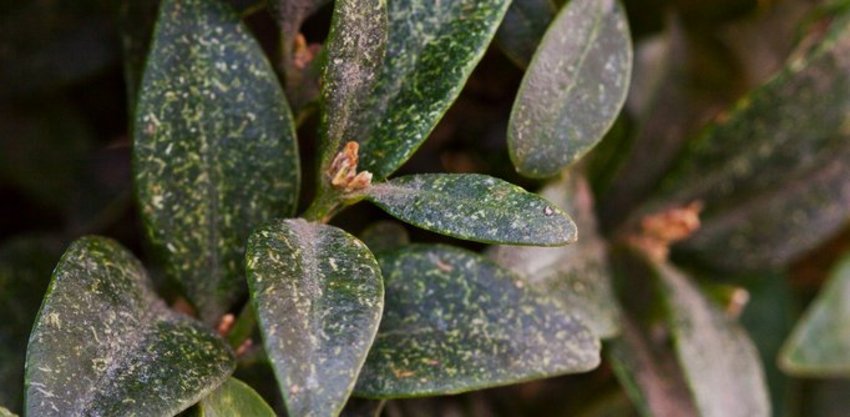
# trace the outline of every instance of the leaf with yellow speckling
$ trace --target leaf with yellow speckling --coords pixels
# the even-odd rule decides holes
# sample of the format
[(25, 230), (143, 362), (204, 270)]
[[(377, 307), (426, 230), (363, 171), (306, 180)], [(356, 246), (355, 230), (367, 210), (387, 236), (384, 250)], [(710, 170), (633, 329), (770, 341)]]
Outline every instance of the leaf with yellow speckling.
[(386, 305), (379, 332), (359, 379), (355, 393), (366, 398), (395, 398), (456, 393), (559, 375), (589, 371), (599, 364), (600, 342), (582, 320), (568, 314), (546, 297), (525, 285), (520, 278), (479, 255), (462, 249), (437, 245), (412, 245), (397, 251), (379, 255), (386, 286)]
[(577, 235), (576, 226), (566, 213), (546, 200), (519, 187), (496, 178), (477, 174), (422, 174), (395, 178), (385, 183), (375, 184), (366, 190), (366, 198), (374, 203), (396, 218), (427, 230), (461, 239), (490, 243), (522, 245), (557, 246), (575, 242)]
[(292, 214), (296, 207), (300, 173), (294, 128), (289, 108), (271, 65), (236, 13), (219, 0), (163, 0), (137, 105), (134, 138), (134, 165), (137, 196), (149, 240), (165, 262), (165, 271), (183, 286), (186, 294), (206, 321), (213, 322), (246, 292), (244, 281), (244, 247), (251, 229), (271, 219)]
[(29, 339), (25, 371), (26, 415), (43, 417), (106, 416), (144, 415), (155, 416), (172, 416), (189, 407), (223, 382), (236, 366), (233, 354), (225, 342), (197, 321), (168, 309), (155, 293), (140, 262), (116, 242), (102, 237), (85, 237), (74, 242), (59, 261)]
[(382, 312), (384, 291), (379, 267), (374, 257), (362, 242), (340, 229), (331, 226), (294, 219), (276, 221), (255, 231), (249, 242), (247, 258), (248, 280), (266, 351), (272, 363), (290, 417), (335, 417), (340, 413), (350, 394), (376, 333)]
[(269, 405), (248, 385), (234, 378), (231, 378), (202, 400), (194, 407), (192, 417), (275, 417), (276, 415)]
[(630, 82), (632, 61), (632, 48), (626, 15), (618, 0), (572, 0), (560, 12), (547, 31), (525, 74), (512, 110), (508, 130), (508, 144), (512, 161), (521, 174), (532, 177), (549, 177), (575, 162), (596, 145), (610, 128), (624, 105)]
[(423, 0), (392, 0), (387, 2), (389, 27), (386, 54), (374, 90), (363, 107), (369, 114), (362, 114), (357, 126), (352, 126), (351, 130), (361, 136), (345, 138), (361, 142), (361, 169), (369, 171), (379, 180), (386, 178), (400, 167), (419, 147), (426, 139), (439, 120), (460, 93), (466, 81), (486, 50), (509, 4), (510, 0), (459, 0), (443, 1)]

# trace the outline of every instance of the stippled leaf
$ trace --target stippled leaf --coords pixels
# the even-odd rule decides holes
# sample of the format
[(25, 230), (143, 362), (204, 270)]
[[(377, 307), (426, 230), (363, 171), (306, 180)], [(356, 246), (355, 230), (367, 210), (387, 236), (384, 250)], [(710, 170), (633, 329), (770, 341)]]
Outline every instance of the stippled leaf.
[(373, 223), (368, 226), (361, 232), (359, 237), (361, 241), (365, 243), (370, 250), (374, 253), (397, 249), (410, 243), (410, 238), (406, 228), (401, 224), (395, 221), (384, 220)]
[(501, 24), (496, 34), (496, 41), (508, 57), (517, 65), (522, 68), (526, 68), (531, 60), (550, 23), (554, 20), (559, 8), (553, 0), (514, 0), (507, 11)]
[(343, 142), (363, 136), (363, 125), (360, 121), (372, 112), (368, 98), (374, 89), (383, 63), (387, 42), (387, 9), (386, 0), (341, 0), (335, 2), (334, 16), (326, 45), (327, 60), (322, 77), (322, 101), (323, 105), (322, 124), (323, 129), (322, 160), (319, 176), (326, 172), (334, 156), (338, 153)]
[(412, 245), (397, 251), (379, 255), (386, 286), (386, 307), (379, 332), (357, 384), (356, 393), (367, 398), (390, 398), (455, 393), (563, 374), (589, 371), (599, 364), (599, 342), (588, 327), (578, 318), (565, 314), (562, 309), (532, 289), (523, 286), (520, 278), (477, 254), (462, 249), (445, 246)]
[(137, 194), (149, 239), (166, 262), (166, 272), (179, 282), (204, 319), (213, 321), (244, 293), (243, 260), (245, 242), (251, 229), (271, 218), (293, 213), (297, 200), (299, 174), (295, 135), (289, 109), (270, 64), (235, 12), (218, 0), (164, 0), (161, 5), (159, 19), (140, 94), (136, 116), (134, 154)]
[(235, 367), (233, 355), (225, 342), (194, 320), (170, 310), (157, 298), (139, 261), (117, 243), (106, 238), (86, 237), (73, 243), (59, 261), (29, 340), (26, 364), (26, 415), (33, 416), (146, 415), (159, 416), (173, 415), (190, 406), (225, 380)]
[(488, 254), (495, 262), (513, 271), (527, 283), (561, 303), (565, 311), (582, 319), (600, 338), (610, 338), (619, 332), (619, 309), (611, 287), (611, 271), (608, 263), (606, 245), (597, 232), (591, 192), (585, 179), (576, 174), (572, 174), (542, 189), (541, 195), (575, 216), (580, 236), (577, 242), (571, 245), (555, 248), (505, 246), (493, 247)]
[(375, 400), (356, 398), (351, 398), (340, 415), (340, 417), (379, 417), (386, 403), (386, 400)]
[(377, 262), (365, 245), (352, 236), (335, 227), (298, 220), (281, 220), (261, 228), (251, 236), (247, 257), (249, 285), (267, 352), (273, 364), (290, 417), (330, 417), (338, 415), (350, 394), (376, 333), (383, 306), (383, 286)]
[(668, 308), (668, 323), (673, 335), (676, 353), (698, 410), (703, 417), (746, 417), (771, 416), (771, 409), (762, 367), (757, 351), (744, 330), (736, 323), (729, 319), (721, 309), (706, 298), (684, 273), (667, 264), (657, 264), (658, 280)]
[(534, 177), (545, 177), (554, 175), (577, 160), (598, 143), (613, 123), (624, 103), (629, 86), (632, 60), (632, 47), (625, 12), (617, 0), (573, 0), (565, 6), (547, 31), (525, 74), (512, 111), (508, 129), (508, 143), (512, 161), (521, 174)]
[(196, 405), (192, 411), (192, 416), (197, 417), (275, 417), (276, 415), (269, 405), (248, 385), (234, 378), (230, 378)]
[(790, 337), (786, 342), (780, 354), (780, 366), (788, 373), (804, 376), (824, 376), (845, 377), (850, 376), (850, 305), (847, 300), (850, 295), (850, 256), (846, 256), (835, 268), (821, 292), (808, 308), (805, 314), (796, 325)]
[(396, 218), (424, 229), (461, 239), (490, 243), (551, 246), (564, 245), (575, 241), (577, 233), (575, 225), (566, 213), (546, 200), (519, 187), (496, 178), (475, 174), (422, 174), (396, 178), (384, 183), (376, 184), (366, 190), (366, 198), (380, 207)]
[(360, 125), (350, 130), (363, 136), (347, 138), (361, 143), (361, 169), (371, 171), (377, 179), (384, 179), (401, 166), (423, 142), (444, 113), (459, 94), (466, 80), (482, 56), (493, 36), (510, 0), (459, 0), (435, 2), (431, 0), (394, 0), (388, 2), (389, 41), (382, 69), (377, 82), (377, 86), (365, 107), (369, 114), (361, 115)]
[(19, 237), (4, 243), (0, 248), (0, 317), (4, 317), (0, 322), (0, 388), (0, 403), (16, 411), (22, 410), (24, 373), (27, 339), (41, 303), (42, 297), (49, 283), (52, 269), (61, 255), (62, 245), (58, 239), (44, 236)]

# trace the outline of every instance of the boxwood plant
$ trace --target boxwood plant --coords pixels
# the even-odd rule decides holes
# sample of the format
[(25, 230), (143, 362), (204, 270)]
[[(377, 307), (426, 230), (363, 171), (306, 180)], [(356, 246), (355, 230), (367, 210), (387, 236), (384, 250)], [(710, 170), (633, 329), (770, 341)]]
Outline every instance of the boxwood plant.
[[(10, 324), (0, 324), (0, 402), (28, 416), (260, 416), (321, 417), (381, 415), (386, 400), (462, 393), (602, 368), (613, 373), (629, 401), (604, 401), (605, 408), (581, 407), (589, 415), (744, 417), (784, 415), (790, 375), (850, 376), (850, 313), (847, 308), (850, 268), (845, 257), (782, 347), (783, 334), (759, 333), (794, 307), (770, 305), (785, 299), (787, 265), (840, 231), (850, 217), (850, 20), (845, 1), (832, 2), (801, 19), (797, 45), (782, 68), (709, 123), (695, 121), (701, 103), (686, 94), (681, 69), (691, 50), (681, 20), (669, 18), (651, 56), (635, 50), (625, 7), (617, 0), (334, 0), (272, 0), (258, 4), (220, 0), (123, 0), (113, 7), (123, 41), (132, 152), (133, 199), (145, 233), (146, 265), (115, 239), (94, 235), (76, 236), (56, 265), (42, 300), (29, 287), (50, 274), (43, 265), (62, 244), (49, 237), (11, 242), (0, 248), (0, 308)], [(502, 127), (510, 161), (534, 193), (497, 177), (475, 173), (396, 173), (431, 135), (493, 42), (524, 74)], [(266, 9), (278, 25), (279, 52), (269, 55), (244, 21)], [(360, 202), (370, 203), (399, 222), (337, 221), (340, 213)], [(321, 45), (306, 42), (301, 25), (318, 10), (331, 11), (329, 32)], [(315, 159), (303, 161), (297, 131), (316, 128)], [(452, 239), (432, 238), (413, 243), (408, 233), (417, 228)], [(637, 123), (623, 130), (624, 105)], [(387, 415), (419, 415), (396, 406)], [(357, 237), (342, 226), (360, 222)]]

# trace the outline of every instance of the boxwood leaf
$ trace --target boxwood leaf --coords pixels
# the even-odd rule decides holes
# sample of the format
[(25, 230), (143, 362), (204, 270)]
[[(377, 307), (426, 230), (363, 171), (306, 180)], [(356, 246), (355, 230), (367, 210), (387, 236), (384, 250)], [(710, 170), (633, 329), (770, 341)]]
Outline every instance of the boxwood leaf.
[(146, 415), (155, 416), (172, 416), (193, 404), (224, 381), (235, 367), (234, 357), (227, 344), (198, 322), (168, 309), (156, 295), (139, 261), (116, 242), (102, 237), (84, 237), (74, 242), (59, 261), (30, 337), (26, 362), (26, 414), (32, 416)]
[(275, 411), (248, 385), (234, 378), (230, 378), (197, 404), (192, 411), (194, 417), (276, 417)]
[(785, 371), (795, 375), (806, 376), (826, 376), (845, 377), (850, 376), (850, 309), (846, 300), (850, 292), (850, 256), (845, 256), (831, 273), (830, 277), (818, 296), (807, 309), (783, 347), (780, 354), (780, 365)]
[(376, 333), (382, 312), (384, 291), (379, 267), (376, 260), (363, 243), (340, 229), (330, 226), (298, 220), (281, 220), (258, 229), (250, 238), (247, 259), (248, 279), (266, 350), (273, 365), (290, 417), (331, 417), (339, 414), (350, 394)]
[(166, 262), (166, 271), (184, 287), (186, 293), (207, 321), (213, 321), (244, 293), (243, 260), (245, 242), (251, 229), (271, 218), (293, 213), (297, 201), (299, 173), (295, 134), (289, 109), (271, 66), (235, 12), (218, 0), (163, 0), (139, 97), (135, 127), (134, 162), (138, 199), (149, 239)]
[(392, 398), (455, 393), (508, 384), (555, 375), (588, 371), (599, 364), (599, 342), (590, 329), (578, 318), (565, 314), (562, 309), (534, 290), (523, 286), (520, 278), (477, 254), (450, 246), (412, 245), (393, 252), (379, 255), (386, 286), (386, 307), (379, 332), (357, 384), (356, 395), (370, 398)]
[(508, 144), (512, 161), (521, 174), (534, 177), (551, 177), (577, 160), (598, 143), (611, 126), (624, 104), (629, 85), (632, 61), (632, 47), (625, 12), (616, 0), (572, 0), (563, 8), (547, 31), (525, 74), (512, 110), (508, 130)]
[(729, 319), (723, 311), (704, 296), (685, 274), (667, 264), (656, 265), (660, 285), (668, 312), (668, 325), (672, 332), (677, 355), (697, 408), (704, 417), (738, 416), (745, 417), (771, 416), (771, 409), (764, 374), (758, 352), (746, 333), (738, 324)]
[(386, 0), (341, 0), (335, 2), (334, 14), (326, 45), (327, 59), (322, 76), (322, 95), (323, 111), (322, 115), (323, 135), (322, 161), (320, 174), (326, 172), (334, 156), (339, 152), (341, 143), (354, 138), (361, 137), (363, 125), (359, 121), (374, 111), (370, 106), (368, 98), (374, 89), (383, 63), (387, 42), (387, 9)]
[(381, 220), (368, 225), (359, 235), (360, 240), (374, 253), (397, 249), (410, 243), (410, 237), (407, 230), (401, 223), (391, 220)]
[(591, 193), (586, 180), (577, 174), (571, 174), (543, 188), (541, 194), (564, 210), (574, 214), (581, 235), (577, 242), (571, 245), (554, 248), (507, 246), (492, 247), (489, 251), (489, 257), (502, 266), (515, 272), (527, 284), (536, 288), (542, 293), (551, 295), (553, 300), (562, 304), (565, 310), (585, 321), (600, 338), (610, 338), (619, 332), (619, 308), (611, 286), (611, 269), (608, 262), (606, 244), (598, 233)]
[(553, 0), (514, 0), (507, 11), (501, 24), (497, 31), (495, 40), (507, 56), (520, 68), (526, 68), (551, 22), (554, 20), (559, 8)]
[(388, 2), (389, 40), (383, 65), (374, 92), (365, 108), (370, 110), (359, 119), (360, 126), (350, 128), (360, 136), (345, 139), (361, 142), (361, 169), (371, 171), (377, 179), (384, 179), (401, 166), (425, 140), (438, 121), (459, 94), (465, 82), (487, 48), (509, 4), (510, 0), (460, 0), (436, 2), (430, 0), (393, 0)]
[(374, 203), (396, 218), (424, 229), (461, 239), (490, 243), (551, 246), (564, 245), (575, 241), (577, 236), (576, 226), (566, 213), (546, 200), (519, 187), (496, 178), (477, 174), (421, 174), (396, 178), (384, 183), (375, 184), (366, 190), (366, 198)]

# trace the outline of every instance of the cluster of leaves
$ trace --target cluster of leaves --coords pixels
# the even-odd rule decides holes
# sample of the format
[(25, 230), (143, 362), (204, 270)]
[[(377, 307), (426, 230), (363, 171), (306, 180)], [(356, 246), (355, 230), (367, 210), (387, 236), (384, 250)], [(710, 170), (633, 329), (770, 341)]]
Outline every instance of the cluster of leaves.
[[(695, 136), (698, 108), (674, 109), (687, 94), (679, 69), (689, 50), (677, 21), (659, 43), (663, 60), (634, 56), (626, 9), (617, 0), (456, 0), (335, 0), (327, 41), (319, 49), (306, 45), (299, 31), (306, 18), (326, 4), (323, 0), (269, 1), (284, 46), (278, 72), (242, 18), (264, 6), (219, 0), (126, 0), (116, 12), (122, 26), (132, 142), (133, 186), (148, 245), (156, 257), (149, 269), (118, 241), (94, 235), (75, 239), (60, 258), (48, 286), (46, 267), (62, 245), (49, 237), (11, 242), (0, 248), (0, 295), (8, 325), (0, 328), (0, 379), (5, 385), (0, 401), (33, 416), (122, 415), (273, 416), (276, 395), (289, 417), (376, 416), (387, 399), (453, 394), (590, 370), (609, 365), (631, 402), (616, 405), (644, 416), (765, 416), (781, 413), (788, 378), (773, 372), (773, 357), (791, 375), (847, 376), (850, 364), (849, 260), (842, 261), (787, 341), (749, 336), (777, 322), (771, 302), (787, 298), (784, 271), (791, 262), (841, 231), (850, 215), (850, 14), (843, 0), (821, 10), (782, 70)], [(493, 39), (524, 73), (507, 125), (507, 147), (517, 173), (546, 181), (539, 194), (482, 174), (419, 174), (392, 176), (424, 142), (456, 98)], [(368, 226), (358, 238), (329, 222), (343, 209), (365, 200), (405, 223), (456, 239), (491, 244), (483, 253), (445, 244), (410, 243), (406, 228), (391, 221)], [(319, 135), (314, 197), (298, 216), (302, 172), (296, 127), (317, 111)], [(642, 122), (625, 140), (613, 129), (631, 89), (652, 89), (644, 103), (629, 103)], [(161, 300), (152, 278), (161, 273), (178, 286), (183, 313)], [(234, 371), (248, 382), (256, 367), (272, 372), (249, 385), (233, 377)], [(264, 393), (274, 379), (278, 393)]]

